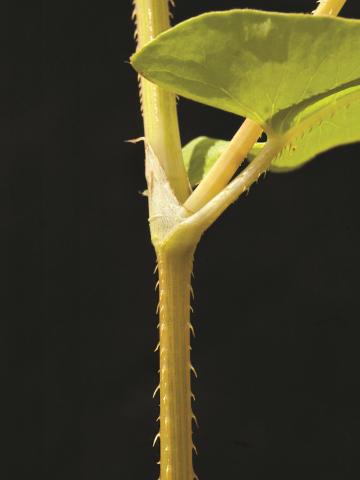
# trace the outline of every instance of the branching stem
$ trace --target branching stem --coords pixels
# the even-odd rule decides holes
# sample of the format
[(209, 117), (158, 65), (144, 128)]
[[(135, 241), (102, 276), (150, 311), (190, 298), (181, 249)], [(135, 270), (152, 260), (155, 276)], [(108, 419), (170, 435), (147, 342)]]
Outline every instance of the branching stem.
[[(192, 480), (196, 478), (192, 464), (192, 420), (190, 372), (192, 368), (190, 361), (190, 283), (194, 250), (202, 233), (220, 216), (222, 212), (256, 181), (262, 173), (268, 169), (272, 161), (281, 151), (285, 144), (278, 139), (271, 138), (256, 158), (232, 181), (228, 183), (261, 134), (261, 126), (247, 119), (231, 141), (228, 149), (194, 193), (189, 197), (190, 190), (182, 157), (175, 96), (141, 78), (142, 105), (147, 151), (147, 174), (150, 214), (150, 228), (158, 262), (160, 300), (159, 304), (160, 354), (160, 468), (161, 480)], [(139, 48), (169, 27), (169, 15), (168, 0), (134, 0), (137, 21), (137, 35)], [(330, 1), (320, 3), (315, 15), (337, 15), (346, 0)]]
[(268, 170), (272, 161), (280, 154), (284, 144), (276, 139), (271, 139), (266, 144), (257, 157), (233, 180), (226, 187), (199, 210), (188, 218), (183, 224), (182, 228), (186, 228), (190, 225), (199, 231), (203, 231), (209, 227), (226, 209), (230, 205), (237, 200), (240, 195), (248, 190), (254, 182), (258, 180), (260, 176)]
[(243, 162), (251, 149), (262, 133), (262, 128), (252, 120), (246, 119), (231, 141), (227, 149), (220, 157), (199, 185), (183, 205), (190, 212), (196, 212), (225, 187), (236, 172), (239, 167)]

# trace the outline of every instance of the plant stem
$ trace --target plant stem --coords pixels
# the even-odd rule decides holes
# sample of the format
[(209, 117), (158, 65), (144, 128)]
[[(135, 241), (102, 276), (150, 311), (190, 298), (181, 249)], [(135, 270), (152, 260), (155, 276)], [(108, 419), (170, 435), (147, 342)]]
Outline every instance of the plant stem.
[(159, 307), (160, 315), (159, 327), (160, 331), (160, 453), (160, 480), (193, 480), (194, 476), (192, 461), (192, 419), (190, 369), (190, 283), (193, 259), (193, 250), (180, 254), (176, 252), (168, 252), (159, 250), (157, 254), (158, 260), (160, 299)]
[[(142, 78), (141, 85), (142, 108), (146, 142), (146, 172), (149, 196), (150, 227), (157, 258), (159, 277), (160, 389), (160, 480), (192, 480), (196, 477), (193, 471), (192, 458), (192, 419), (190, 374), (191, 370), (190, 357), (190, 286), (193, 258), (196, 241), (186, 246), (180, 241), (181, 247), (176, 243), (168, 248), (162, 243), (168, 231), (179, 221), (175, 213), (181, 210), (180, 203), (184, 203), (190, 192), (190, 188), (182, 157), (175, 96)], [(170, 26), (168, 0), (135, 0), (138, 46), (140, 48)]]
[[(146, 141), (149, 146), (147, 154), (147, 177), (149, 190), (150, 226), (158, 262), (160, 297), (159, 305), (160, 353), (160, 480), (194, 480), (195, 476), (192, 463), (192, 423), (193, 415), (191, 406), (190, 319), (190, 284), (194, 250), (201, 233), (268, 168), (272, 160), (284, 147), (275, 140), (269, 141), (257, 158), (239, 175), (225, 187), (260, 135), (261, 127), (248, 119), (231, 142), (229, 149), (204, 185), (195, 197), (195, 201), (189, 199), (190, 210), (196, 212), (190, 216), (186, 216), (186, 209), (180, 206), (189, 197), (190, 189), (182, 157), (175, 96), (141, 78), (142, 106)], [(168, 0), (134, 0), (137, 20), (137, 35), (139, 48), (161, 32), (169, 28), (169, 17)], [(330, 2), (333, 13), (346, 2)]]
[(248, 190), (254, 182), (258, 180), (262, 174), (268, 170), (272, 161), (278, 156), (285, 145), (276, 138), (272, 138), (266, 144), (258, 156), (219, 193), (198, 211), (186, 219), (181, 226), (181, 228), (187, 228), (191, 227), (194, 230), (203, 232), (225, 211), (227, 207), (237, 200), (240, 195)]
[[(162, 167), (177, 198), (181, 203), (185, 201), (190, 192), (189, 184), (185, 168), (183, 163), (176, 105), (176, 99), (174, 95), (163, 90), (141, 77), (141, 97), (145, 136), (157, 156)], [(168, 0), (135, 0), (134, 4), (137, 26), (138, 49), (142, 47), (162, 32), (170, 27), (169, 18), (169, 9)]]
[(337, 16), (346, 2), (346, 0), (320, 0), (318, 7), (313, 12), (314, 15), (318, 16), (322, 15)]
[(183, 205), (189, 212), (196, 212), (208, 202), (212, 198), (224, 188), (240, 166), (255, 143), (261, 135), (263, 130), (259, 125), (252, 120), (246, 119), (232, 139), (227, 149), (219, 158), (195, 190)]

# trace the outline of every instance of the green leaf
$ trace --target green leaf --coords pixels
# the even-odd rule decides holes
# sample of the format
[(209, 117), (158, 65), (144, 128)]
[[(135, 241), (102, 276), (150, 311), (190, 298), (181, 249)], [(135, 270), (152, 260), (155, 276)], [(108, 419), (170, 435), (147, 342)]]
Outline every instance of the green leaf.
[(182, 96), (228, 111), (251, 118), (266, 126), (276, 113), (304, 100), (360, 78), (360, 21), (339, 18), (319, 17), (302, 14), (285, 14), (246, 10), (232, 10), (227, 12), (211, 12), (188, 20), (163, 33), (132, 57), (131, 61), (136, 70), (150, 80)]
[[(300, 166), (321, 152), (335, 146), (360, 140), (360, 21), (356, 20), (296, 14), (285, 14), (245, 10), (232, 10), (228, 12), (212, 12), (186, 21), (164, 33), (131, 58), (133, 66), (148, 79), (171, 91), (196, 101), (251, 118), (263, 126), (269, 138), (276, 136), (283, 144), (283, 151), (272, 163), (274, 169), (286, 170)], [(210, 162), (210, 152), (197, 169)]]
[[(283, 142), (284, 146), (279, 156), (274, 159), (270, 168), (271, 171), (280, 173), (299, 168), (317, 155), (336, 146), (360, 141), (360, 85), (358, 81), (358, 84), (351, 84), (347, 88), (339, 89), (331, 94), (321, 95), (314, 99), (307, 100), (294, 107), (278, 113), (272, 120), (272, 124)], [(198, 183), (216, 161), (226, 148), (229, 142), (221, 140), (216, 140), (205, 137), (200, 137), (193, 140), (183, 148), (184, 161), (191, 182)], [(256, 143), (247, 160), (252, 161), (261, 150), (265, 143)]]
[[(227, 141), (202, 136), (194, 139), (183, 147), (183, 157), (185, 166), (192, 186), (197, 185), (208, 172), (213, 165), (228, 146), (229, 142)], [(260, 152), (263, 147), (264, 143), (257, 143), (248, 156), (248, 161), (251, 161)]]
[(282, 133), (285, 145), (280, 155), (273, 161), (272, 166), (281, 170), (297, 168), (312, 159), (318, 154), (336, 146), (360, 141), (360, 82), (354, 83), (345, 88), (339, 89), (330, 94), (321, 95), (314, 99), (308, 100), (294, 107), (279, 113), (271, 120), (274, 130)]

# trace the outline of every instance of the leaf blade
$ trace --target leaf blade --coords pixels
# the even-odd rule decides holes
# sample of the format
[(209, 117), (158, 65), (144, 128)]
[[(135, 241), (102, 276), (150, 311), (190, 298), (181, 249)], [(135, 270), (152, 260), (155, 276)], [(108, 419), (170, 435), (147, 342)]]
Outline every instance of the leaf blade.
[[(278, 136), (284, 145), (282, 152), (272, 163), (272, 171), (286, 171), (300, 167), (318, 154), (338, 145), (360, 141), (360, 20), (354, 20), (294, 14), (269, 13), (250, 10), (233, 10), (229, 12), (216, 12), (202, 15), (184, 22), (161, 36), (133, 58), (134, 67), (144, 68), (144, 73), (167, 88), (201, 102), (252, 118), (263, 126), (269, 137)], [(194, 185), (198, 183), (226, 147), (227, 143), (218, 141), (209, 146), (210, 139), (201, 142), (205, 150), (200, 155), (199, 143), (191, 154), (191, 163), (187, 166)], [(191, 148), (187, 145), (184, 149), (185, 164)]]
[(133, 66), (149, 79), (178, 94), (205, 104), (251, 118), (267, 129), (271, 119), (276, 113), (304, 100), (360, 78), (360, 21), (356, 20), (313, 16), (302, 14), (287, 14), (264, 12), (252, 10), (232, 10), (228, 12), (211, 12), (186, 21), (164, 33), (131, 58)]
[(360, 141), (360, 83), (315, 102), (307, 102), (307, 105), (288, 112), (283, 137), (287, 139), (286, 146), (282, 152), (273, 162), (272, 166), (279, 169), (293, 169), (301, 166), (308, 162), (319, 154), (337, 146), (348, 144)]

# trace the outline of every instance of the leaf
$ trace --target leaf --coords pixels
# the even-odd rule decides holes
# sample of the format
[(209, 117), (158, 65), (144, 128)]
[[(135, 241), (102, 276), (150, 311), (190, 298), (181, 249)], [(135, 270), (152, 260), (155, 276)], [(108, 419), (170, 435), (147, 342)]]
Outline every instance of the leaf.
[[(299, 168), (317, 155), (336, 146), (360, 141), (360, 82), (329, 95), (321, 96), (316, 100), (312, 99), (277, 114), (272, 120), (272, 124), (276, 126), (276, 130), (282, 132), (284, 147), (279, 156), (274, 159), (270, 168), (271, 171), (280, 173)], [(205, 137), (200, 137), (193, 140), (183, 148), (184, 161), (192, 184), (198, 183), (216, 161), (226, 148), (229, 142), (221, 140), (216, 140)], [(256, 143), (247, 160), (252, 161), (261, 150), (265, 143)]]
[(360, 81), (347, 87), (323, 96), (303, 102), (297, 106), (279, 113), (273, 118), (272, 123), (274, 130), (282, 132), (285, 146), (280, 155), (273, 161), (272, 166), (281, 170), (297, 168), (310, 160), (320, 153), (337, 146), (360, 141)]
[[(185, 166), (190, 180), (191, 186), (197, 185), (208, 172), (212, 166), (226, 149), (229, 143), (230, 142), (202, 136), (194, 139), (183, 147), (183, 157)], [(251, 161), (260, 152), (263, 147), (264, 143), (256, 143), (248, 157), (248, 161)]]
[(253, 119), (266, 127), (276, 113), (304, 100), (360, 78), (360, 21), (339, 18), (319, 17), (302, 14), (286, 14), (248, 10), (232, 10), (227, 12), (215, 12), (207, 13), (183, 22), (159, 36), (132, 57), (131, 62), (136, 70), (151, 81), (187, 98)]
[[(184, 22), (164, 33), (131, 58), (133, 66), (148, 79), (180, 95), (228, 111), (251, 118), (261, 124), (269, 138), (276, 137), (283, 143), (282, 153), (272, 162), (273, 169), (282, 171), (299, 167), (319, 153), (335, 146), (360, 140), (360, 21), (356, 20), (296, 14), (269, 13), (251, 10), (232, 10), (228, 12), (215, 12), (204, 14)], [(218, 147), (207, 154), (202, 165), (207, 165)]]

